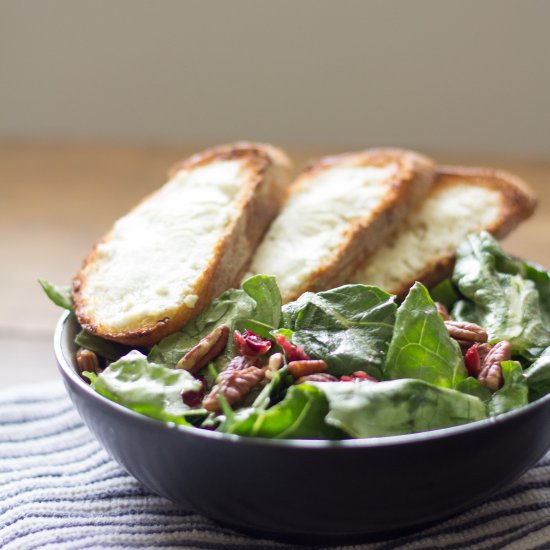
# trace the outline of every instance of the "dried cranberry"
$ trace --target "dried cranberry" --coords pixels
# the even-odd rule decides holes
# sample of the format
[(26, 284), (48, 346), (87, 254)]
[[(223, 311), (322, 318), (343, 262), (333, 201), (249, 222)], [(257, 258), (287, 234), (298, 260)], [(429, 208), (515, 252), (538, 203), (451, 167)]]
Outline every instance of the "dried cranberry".
[(465, 365), (469, 375), (477, 378), (481, 370), (481, 360), (477, 344), (475, 344), (467, 349), (464, 357)]
[(367, 381), (374, 382), (378, 382), (379, 380), (363, 371), (357, 371), (350, 375), (344, 375), (340, 377), (340, 381), (347, 382), (352, 381), (356, 382)]
[(242, 333), (236, 330), (234, 332), (234, 339), (241, 355), (250, 357), (254, 357), (262, 355), (266, 353), (271, 349), (272, 343), (271, 341), (266, 339), (247, 329)]
[(370, 375), (364, 371), (355, 371), (352, 376), (356, 379), (361, 380), (367, 380), (372, 382), (376, 382), (380, 381), (376, 378)]
[(276, 342), (283, 350), (286, 357), (287, 364), (293, 361), (309, 360), (310, 358), (303, 349), (289, 342), (287, 338), (283, 335), (276, 335)]
[(200, 388), (196, 391), (191, 390), (187, 391), (182, 391), (181, 396), (183, 403), (189, 407), (193, 408), (201, 405), (205, 395), (206, 386), (204, 377), (200, 376), (201, 377), (197, 377), (201, 384)]

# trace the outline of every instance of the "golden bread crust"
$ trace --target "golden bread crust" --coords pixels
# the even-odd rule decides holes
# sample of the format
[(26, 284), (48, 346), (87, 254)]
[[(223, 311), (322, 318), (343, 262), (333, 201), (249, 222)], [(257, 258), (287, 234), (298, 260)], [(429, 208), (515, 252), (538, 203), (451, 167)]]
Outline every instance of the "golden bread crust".
[(360, 152), (326, 157), (308, 165), (291, 188), (291, 192), (300, 185), (304, 179), (314, 178), (321, 171), (339, 164), (373, 167), (382, 167), (394, 162), (398, 167), (398, 172), (384, 200), (367, 220), (350, 224), (350, 228), (330, 262), (320, 267), (310, 276), (308, 281), (289, 295), (283, 297), (285, 302), (292, 301), (306, 291), (319, 291), (338, 286), (347, 282), (353, 273), (357, 271), (408, 214), (423, 198), (433, 183), (435, 166), (432, 160), (425, 156), (412, 151), (392, 148), (377, 148)]
[[(436, 174), (436, 182), (431, 191), (435, 192), (443, 187), (467, 182), (473, 186), (480, 186), (498, 191), (501, 197), (499, 216), (483, 229), (500, 239), (505, 237), (523, 221), (527, 219), (534, 213), (537, 203), (536, 196), (527, 183), (516, 176), (505, 171), (479, 167), (438, 166)], [(456, 254), (452, 252), (442, 257), (436, 258), (419, 273), (414, 279), (403, 281), (397, 286), (387, 290), (403, 298), (416, 280), (429, 287), (433, 286), (451, 275), (454, 267)]]
[[(102, 338), (134, 346), (151, 346), (166, 336), (181, 329), (189, 320), (195, 317), (220, 294), (227, 289), (237, 286), (245, 271), (250, 258), (269, 224), (286, 198), (292, 165), (290, 160), (284, 152), (270, 145), (245, 142), (239, 142), (209, 149), (176, 164), (169, 173), (171, 179), (181, 170), (190, 170), (220, 160), (241, 160), (254, 175), (245, 182), (240, 201), (237, 206), (238, 214), (218, 240), (209, 262), (194, 283), (193, 292), (199, 298), (192, 308), (182, 304), (178, 304), (154, 321), (148, 320), (137, 325), (115, 331), (95, 315), (83, 292), (87, 282), (87, 267), (97, 261), (99, 245), (109, 240), (111, 232), (107, 233), (95, 246), (85, 259), (82, 267), (73, 280), (73, 298), (77, 319), (84, 329)], [(152, 200), (156, 192), (144, 198), (142, 202)]]

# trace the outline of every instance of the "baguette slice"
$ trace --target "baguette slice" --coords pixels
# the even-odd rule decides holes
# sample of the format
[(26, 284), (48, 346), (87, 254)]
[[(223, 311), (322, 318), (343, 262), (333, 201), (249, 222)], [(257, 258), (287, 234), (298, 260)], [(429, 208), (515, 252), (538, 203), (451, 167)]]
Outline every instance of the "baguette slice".
[(433, 182), (434, 166), (431, 160), (414, 152), (396, 149), (374, 149), (361, 152), (323, 158), (306, 168), (292, 186), (291, 195), (259, 246), (251, 263), (249, 274), (276, 275), (284, 303), (293, 300), (306, 291), (319, 291), (345, 283), (382, 241), (395, 229), (397, 225), (424, 196)]
[(482, 168), (440, 167), (437, 171), (436, 182), (425, 201), (410, 215), (398, 229), (352, 277), (351, 282), (379, 286), (402, 297), (417, 280), (428, 286), (433, 285), (452, 274), (456, 248), (469, 233), (486, 230), (498, 238), (502, 238), (533, 213), (536, 205), (535, 196), (526, 183), (509, 173)]
[(167, 335), (180, 329), (223, 291), (238, 284), (260, 239), (287, 196), (291, 167), (290, 160), (283, 152), (269, 145), (245, 143), (237, 143), (210, 149), (179, 163), (171, 170), (168, 183), (146, 198), (125, 216), (118, 220), (110, 231), (91, 251), (73, 282), (73, 299), (78, 320), (85, 329), (103, 338), (131, 345), (152, 345)]

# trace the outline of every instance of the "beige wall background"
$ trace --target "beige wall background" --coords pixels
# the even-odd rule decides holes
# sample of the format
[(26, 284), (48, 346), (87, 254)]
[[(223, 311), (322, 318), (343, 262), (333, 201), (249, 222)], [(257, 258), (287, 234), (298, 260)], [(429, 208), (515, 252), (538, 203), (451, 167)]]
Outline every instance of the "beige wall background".
[(395, 0), (391, 1), (259, 0), (208, 1), (182, 0), (0, 0), (0, 140), (43, 139), (158, 144), (196, 142), (214, 143), (241, 138), (267, 140), (287, 146), (348, 148), (389, 144), (432, 150), (496, 153), (544, 157), (550, 156), (550, 2), (543, 0)]

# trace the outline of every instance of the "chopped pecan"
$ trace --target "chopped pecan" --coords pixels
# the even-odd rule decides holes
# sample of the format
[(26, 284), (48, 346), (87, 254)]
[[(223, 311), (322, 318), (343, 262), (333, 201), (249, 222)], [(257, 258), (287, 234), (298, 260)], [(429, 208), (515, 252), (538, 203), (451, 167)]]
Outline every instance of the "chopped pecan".
[(283, 367), (284, 363), (284, 356), (280, 353), (274, 353), (269, 359), (267, 367), (270, 371), (275, 372)]
[(478, 377), (479, 382), (494, 392), (503, 386), (503, 375), (501, 365), (501, 361), (506, 361), (511, 359), (511, 344), (506, 341), (501, 341), (494, 345), (485, 358), (481, 366), (481, 370)]
[(175, 368), (186, 370), (193, 374), (196, 374), (209, 363), (218, 357), (223, 351), (227, 344), (229, 336), (229, 327), (226, 325), (220, 325), (202, 339), (178, 361)]
[(439, 302), (435, 302), (435, 305), (438, 312), (441, 318), (445, 321), (452, 319), (445, 305)]
[(218, 375), (217, 382), (203, 402), (203, 407), (207, 410), (213, 412), (221, 412), (221, 406), (219, 400), (219, 395), (222, 394), (225, 398), (228, 404), (232, 406), (237, 403), (249, 393), (264, 377), (264, 371), (257, 367), (252, 366), (242, 369), (229, 368)]
[[(78, 369), (78, 373), (82, 376), (82, 372), (91, 372), (96, 374), (100, 374), (103, 370), (99, 359), (97, 354), (90, 350), (83, 348), (79, 348), (76, 353), (76, 361)], [(89, 383), (90, 383), (89, 379), (82, 377)]]
[(477, 344), (477, 350), (479, 354), (482, 365), (486, 357), (491, 350), (492, 349), (492, 345), (488, 343), (484, 343), (480, 344)]
[(265, 354), (271, 349), (272, 345), (271, 341), (262, 337), (251, 331), (245, 329), (243, 333), (236, 330), (234, 332), (234, 339), (241, 355), (255, 357)]
[(264, 367), (265, 377), (270, 381), (273, 377), (274, 373), (282, 368), (284, 364), (284, 358), (283, 354), (279, 353), (275, 353), (269, 358), (268, 365)]
[(228, 364), (225, 370), (218, 375), (223, 377), (226, 372), (233, 370), (243, 370), (252, 366), (259, 366), (254, 363), (254, 358), (249, 357), (245, 356), (237, 356), (232, 359)]
[(444, 322), (450, 336), (458, 341), (467, 341), (471, 343), (482, 343), (487, 342), (488, 336), (486, 331), (481, 327), (473, 323), (449, 320)]
[(313, 374), (309, 375), (306, 375), (299, 378), (295, 381), (295, 384), (299, 384), (304, 383), (309, 381), (312, 382), (331, 382), (338, 381), (338, 379), (330, 374), (325, 372), (322, 372)]
[(325, 372), (327, 369), (327, 365), (325, 361), (321, 360), (296, 360), (288, 363), (288, 370), (291, 375), (296, 379), (300, 378), (304, 376)]

